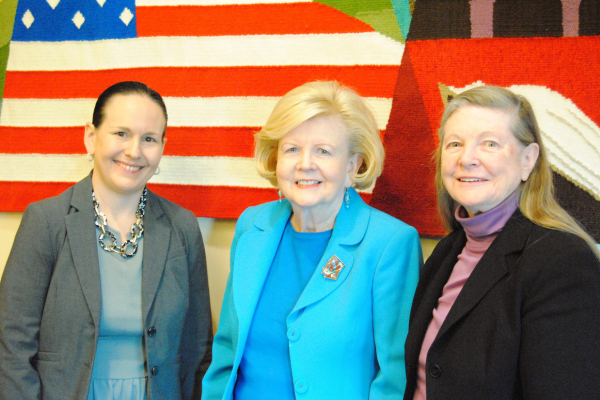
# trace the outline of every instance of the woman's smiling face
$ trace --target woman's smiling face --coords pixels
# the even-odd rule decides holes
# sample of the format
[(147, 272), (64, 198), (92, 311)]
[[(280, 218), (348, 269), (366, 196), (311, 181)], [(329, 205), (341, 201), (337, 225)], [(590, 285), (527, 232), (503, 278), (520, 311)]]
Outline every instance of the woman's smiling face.
[(538, 145), (534, 143), (526, 147), (519, 142), (511, 131), (511, 115), (505, 111), (476, 106), (464, 106), (455, 111), (446, 122), (442, 143), (441, 170), (443, 182), (451, 197), (465, 208), (470, 216), (490, 210), (507, 198), (523, 181), (527, 180), (536, 162), (539, 150)]
[(141, 192), (149, 179), (153, 176), (161, 159), (166, 141), (163, 137), (166, 121), (161, 107), (148, 97), (136, 94), (118, 95), (112, 97), (107, 103), (104, 109), (104, 118), (100, 126), (96, 127), (89, 122), (86, 126), (85, 142), (88, 153), (94, 154), (94, 186), (102, 185), (105, 189), (118, 194), (137, 194)]
[(345, 189), (352, 185), (351, 176), (356, 173), (362, 159), (357, 155), (350, 155), (347, 131), (340, 116), (319, 116), (304, 122), (281, 138), (278, 147), (278, 151), (276, 173), (278, 184), (284, 196), (291, 202), (295, 213), (310, 208), (314, 215), (320, 216), (324, 219), (337, 214), (342, 203)]

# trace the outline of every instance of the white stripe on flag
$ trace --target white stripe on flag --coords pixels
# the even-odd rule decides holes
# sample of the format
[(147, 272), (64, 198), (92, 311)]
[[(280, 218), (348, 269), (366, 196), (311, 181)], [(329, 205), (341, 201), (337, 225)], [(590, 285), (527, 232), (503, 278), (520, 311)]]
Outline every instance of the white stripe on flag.
[(404, 45), (376, 32), (365, 33), (281, 35), (255, 35), (200, 37), (149, 37), (129, 39), (88, 41), (40, 42), (11, 42), (7, 70), (12, 71), (95, 70), (144, 67), (274, 66), (305, 65), (400, 65)]
[[(161, 169), (160, 174), (153, 176), (150, 182), (164, 184), (211, 186), (251, 187), (256, 188), (274, 188), (271, 184), (256, 172), (256, 166), (254, 158), (224, 157), (197, 157), (163, 156), (160, 163)], [(93, 165), (86, 161), (86, 155), (54, 155), (32, 154), (0, 154), (0, 181), (58, 182), (76, 182), (86, 177)], [(362, 192), (371, 193), (372, 187)]]
[[(222, 126), (245, 127), (259, 127), (265, 124), (279, 97), (225, 97), (203, 98), (199, 97), (189, 98), (164, 97), (169, 115), (168, 125), (174, 127), (205, 127)], [(82, 126), (91, 121), (95, 99), (14, 99), (8, 98), (3, 100), (2, 109), (0, 116), (0, 126), (21, 127), (56, 127)], [(392, 105), (392, 99), (384, 98), (365, 98), (367, 103), (375, 115), (379, 128), (386, 129)]]

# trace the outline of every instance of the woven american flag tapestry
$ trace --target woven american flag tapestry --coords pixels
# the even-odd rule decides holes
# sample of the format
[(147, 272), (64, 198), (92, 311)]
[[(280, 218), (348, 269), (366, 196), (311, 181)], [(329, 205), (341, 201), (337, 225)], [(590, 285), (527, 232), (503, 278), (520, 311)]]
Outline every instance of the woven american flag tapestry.
[(124, 80), (139, 80), (158, 90), (165, 98), (169, 113), (168, 142), (161, 165), (161, 173), (151, 180), (151, 189), (204, 217), (235, 218), (247, 207), (277, 198), (275, 189), (255, 172), (252, 135), (264, 124), (277, 99), (291, 89), (310, 80), (336, 80), (350, 87), (366, 98), (379, 123), (387, 153), (384, 174), (362, 196), (370, 203), (416, 227), (422, 235), (439, 236), (444, 234), (437, 215), (431, 155), (436, 146), (440, 115), (448, 98), (475, 85), (492, 84), (507, 87), (529, 98), (537, 114), (550, 155), (559, 201), (600, 240), (600, 107), (594, 100), (600, 91), (599, 62), (600, 7), (598, 1), (536, 0), (518, 2), (505, 0), (171, 0), (1, 0), (0, 5), (0, 194), (0, 211), (22, 211), (28, 203), (59, 193), (89, 173), (83, 142), (83, 125), (90, 120), (95, 98), (110, 84)]

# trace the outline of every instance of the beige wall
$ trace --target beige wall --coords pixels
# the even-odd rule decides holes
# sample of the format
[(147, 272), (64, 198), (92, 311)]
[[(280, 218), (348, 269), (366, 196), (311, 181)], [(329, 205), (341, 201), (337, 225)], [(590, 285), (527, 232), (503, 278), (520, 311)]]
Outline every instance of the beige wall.
[[(235, 220), (225, 220), (205, 218), (198, 218), (206, 249), (211, 302), (213, 317), (213, 326), (216, 331), (223, 294), (229, 271), (229, 251), (235, 228)], [(17, 230), (23, 213), (0, 213), (0, 277), (4, 268)], [(421, 239), (425, 258), (430, 254), (437, 241), (430, 239)]]

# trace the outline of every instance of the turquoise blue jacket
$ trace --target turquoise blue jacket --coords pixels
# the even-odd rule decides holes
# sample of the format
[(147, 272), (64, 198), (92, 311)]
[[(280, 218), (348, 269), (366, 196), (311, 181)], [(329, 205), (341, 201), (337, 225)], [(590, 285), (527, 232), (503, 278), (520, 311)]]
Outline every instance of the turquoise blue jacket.
[[(317, 268), (286, 321), (294, 388), (297, 399), (328, 400), (402, 399), (405, 387), (404, 347), (412, 301), (422, 260), (420, 242), (416, 229), (367, 205), (354, 190), (350, 189), (350, 208), (342, 206), (336, 218), (332, 236)], [(290, 203), (286, 199), (248, 208), (238, 220), (231, 250), (231, 270), (226, 287), (218, 329), (213, 346), (213, 360), (204, 378), (202, 400), (232, 399), (238, 370), (257, 303), (265, 280), (292, 210)], [(346, 265), (335, 280), (325, 279), (321, 270), (334, 254)]]

